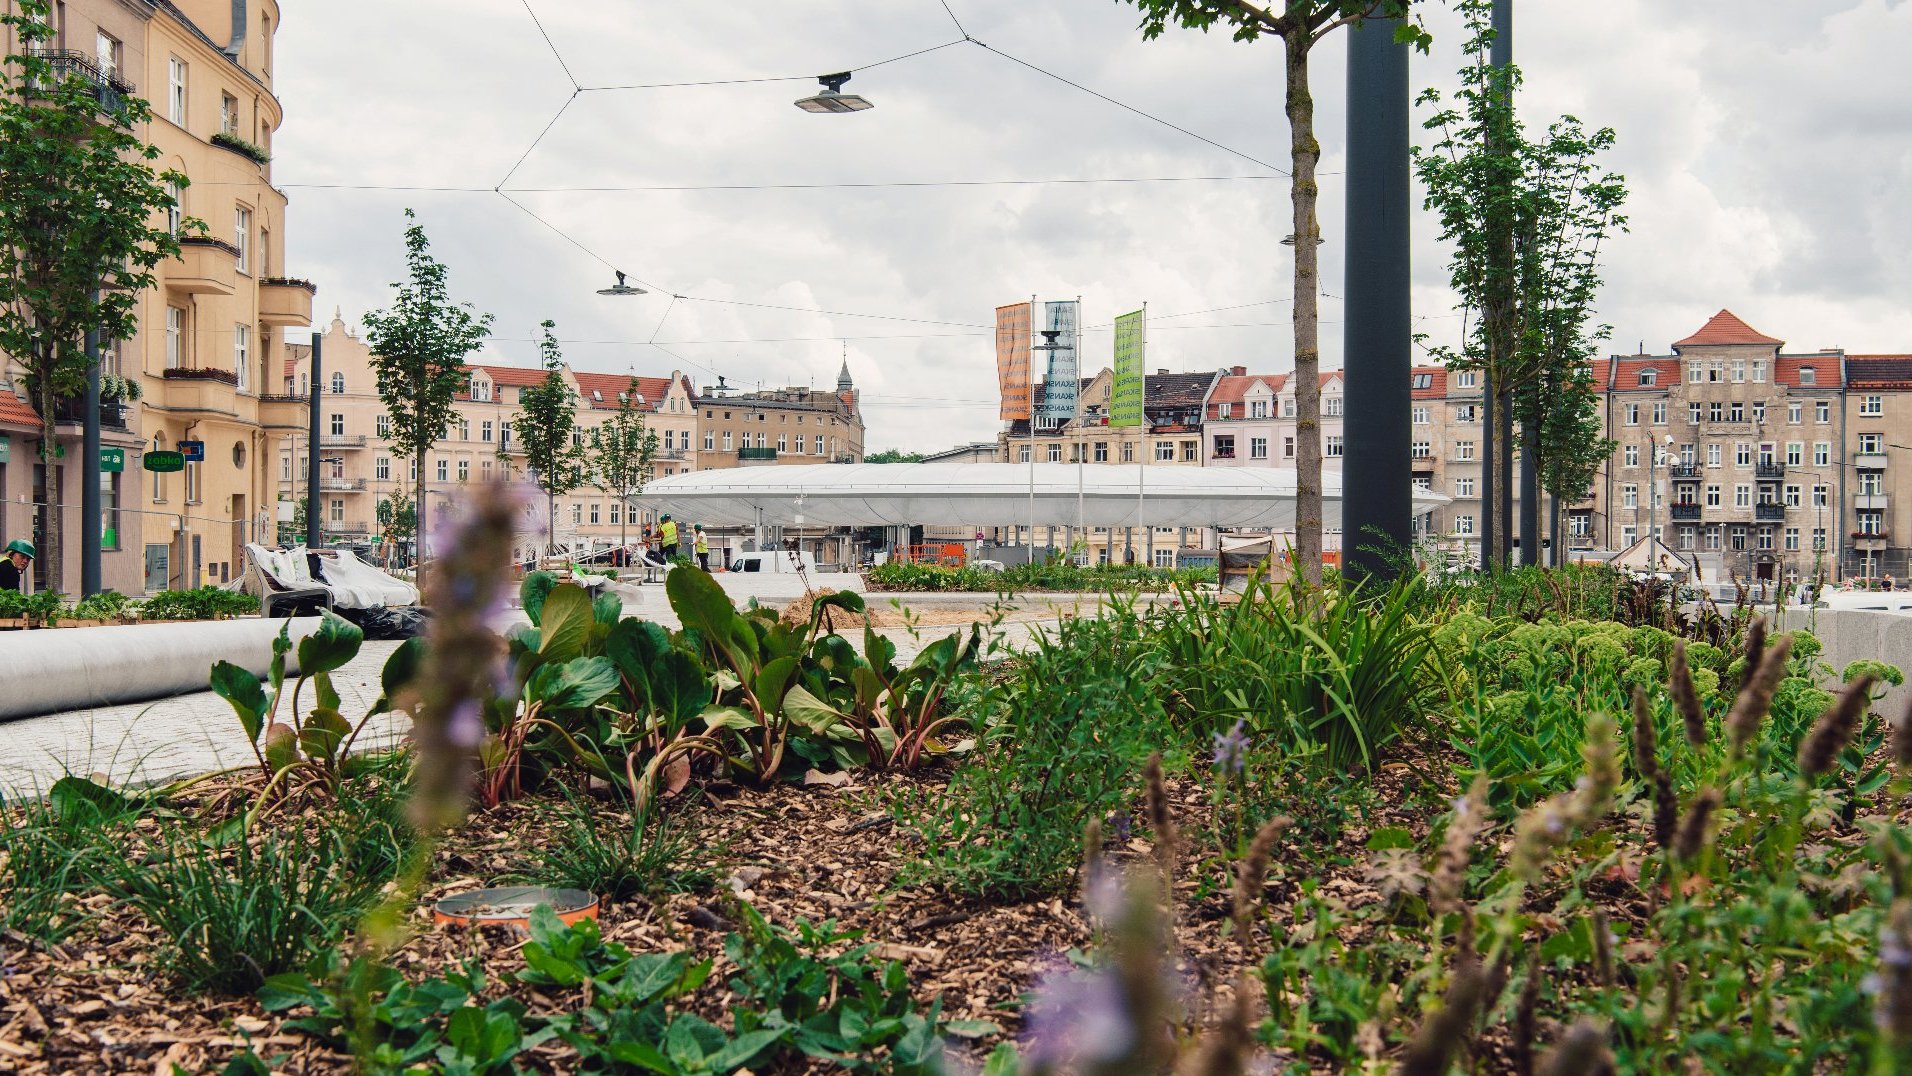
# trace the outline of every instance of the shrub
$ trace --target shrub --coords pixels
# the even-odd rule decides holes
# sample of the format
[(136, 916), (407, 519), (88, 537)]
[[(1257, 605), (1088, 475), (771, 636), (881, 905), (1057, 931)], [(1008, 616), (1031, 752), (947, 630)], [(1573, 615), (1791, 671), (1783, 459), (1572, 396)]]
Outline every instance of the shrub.
[(695, 847), (691, 840), (663, 817), (661, 810), (654, 806), (640, 811), (612, 810), (584, 801), (565, 787), (563, 805), (545, 809), (546, 818), (552, 824), (552, 839), (538, 850), (529, 878), (540, 884), (581, 889), (617, 902), (641, 895), (688, 891), (709, 885), (710, 872), (685, 867)]
[(0, 812), (0, 928), (54, 943), (69, 934), (77, 923), (71, 899), (94, 889), (100, 875), (116, 856), (114, 843), (145, 810), (145, 804), (85, 779), (70, 775), (57, 780), (44, 797), (29, 799)]
[(1027, 591), (1130, 591), (1165, 592), (1180, 586), (1211, 584), (1218, 580), (1215, 568), (1160, 569), (1138, 565), (1099, 564), (1086, 566), (1045, 562), (1013, 566), (1001, 571), (927, 564), (893, 563), (876, 566), (867, 573), (866, 580), (871, 589), (893, 591), (1003, 593)]
[(257, 613), (260, 601), (254, 596), (213, 586), (205, 586), (190, 590), (166, 590), (145, 599), (139, 606), (142, 616), (149, 620), (209, 620), (221, 617)]

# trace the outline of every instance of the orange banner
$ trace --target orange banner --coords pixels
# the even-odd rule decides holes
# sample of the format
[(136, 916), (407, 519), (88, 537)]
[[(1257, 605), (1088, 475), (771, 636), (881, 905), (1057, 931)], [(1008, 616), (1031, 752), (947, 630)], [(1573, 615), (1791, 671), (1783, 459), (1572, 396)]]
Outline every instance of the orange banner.
[(999, 418), (1003, 420), (1032, 419), (1031, 340), (1032, 303), (1025, 302), (996, 308), (996, 348), (1001, 402)]

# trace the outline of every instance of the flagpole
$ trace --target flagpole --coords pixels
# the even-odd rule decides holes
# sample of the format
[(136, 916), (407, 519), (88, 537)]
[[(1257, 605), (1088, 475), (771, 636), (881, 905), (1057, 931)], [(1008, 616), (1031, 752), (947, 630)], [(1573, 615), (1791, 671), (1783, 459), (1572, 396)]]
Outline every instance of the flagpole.
[[(1031, 350), (1028, 366), (1028, 378), (1027, 421), (1029, 436), (1029, 501), (1028, 505), (1029, 519), (1029, 561), (1032, 566), (1035, 562), (1034, 546), (1035, 524), (1035, 468), (1037, 452), (1036, 435), (1036, 410), (1033, 397), (1033, 350)], [(1030, 345), (1032, 349), (1036, 306), (1036, 296), (1032, 293), (1029, 306), (1027, 331), (1031, 334)]]

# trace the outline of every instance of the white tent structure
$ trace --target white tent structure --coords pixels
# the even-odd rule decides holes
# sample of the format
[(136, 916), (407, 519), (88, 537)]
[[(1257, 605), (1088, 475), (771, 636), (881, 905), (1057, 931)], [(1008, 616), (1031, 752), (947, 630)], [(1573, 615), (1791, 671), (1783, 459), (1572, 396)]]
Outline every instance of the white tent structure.
[[(649, 483), (635, 501), (644, 507), (715, 526), (760, 527), (980, 526), (1123, 527), (1164, 526), (1293, 531), (1295, 523), (1296, 473), (1285, 469), (1171, 467), (1099, 464), (926, 463), (774, 466), (698, 471), (664, 477)], [(1324, 527), (1340, 527), (1340, 475), (1324, 473)], [(1414, 489), (1412, 511), (1421, 515), (1449, 502), (1448, 496)]]

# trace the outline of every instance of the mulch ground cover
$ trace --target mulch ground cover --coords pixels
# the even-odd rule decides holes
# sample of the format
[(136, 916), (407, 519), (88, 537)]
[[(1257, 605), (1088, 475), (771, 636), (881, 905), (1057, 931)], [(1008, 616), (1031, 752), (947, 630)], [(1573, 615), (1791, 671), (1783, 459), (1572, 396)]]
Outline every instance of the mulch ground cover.
[[(749, 901), (773, 924), (835, 919), (907, 967), (920, 1004), (940, 996), (946, 1018), (992, 1021), (1013, 1037), (1019, 1029), (1018, 1001), (1035, 978), (1070, 949), (1089, 946), (1092, 933), (1076, 894), (1029, 902), (993, 903), (955, 897), (929, 885), (899, 885), (896, 875), (914, 856), (915, 838), (894, 825), (887, 806), (893, 785), (941, 779), (856, 775), (844, 784), (789, 784), (770, 789), (706, 788), (673, 813), (692, 833), (712, 882), (698, 891), (605, 905), (599, 918), (604, 935), (638, 952), (687, 949), (716, 961), (716, 971), (688, 1004), (715, 1019), (726, 1009), (728, 968), (721, 942), (736, 921), (735, 901)], [(87, 902), (91, 920), (59, 946), (45, 947), (18, 935), (0, 938), (0, 1070), (30, 1074), (214, 1072), (245, 1047), (276, 1061), (277, 1071), (299, 1074), (349, 1072), (349, 1059), (282, 1025), (288, 1014), (266, 1013), (254, 999), (182, 995), (155, 965), (161, 939), (139, 914), (98, 895)], [(443, 843), (410, 938), (391, 960), (409, 975), (421, 978), (477, 956), (497, 993), (500, 973), (519, 967), (522, 933), (506, 928), (433, 927), (426, 910), (435, 899), (532, 869), (531, 850), (552, 839), (548, 801), (533, 799), (478, 813)], [(1367, 879), (1364, 843), (1372, 826), (1402, 827), (1422, 836), (1451, 789), (1449, 759), (1430, 749), (1410, 761), (1391, 763), (1375, 777), (1374, 807), (1344, 830), (1337, 845), (1278, 857), (1267, 895), (1278, 916), (1307, 877), (1322, 891), (1352, 904), (1379, 898)], [(1224, 868), (1203, 843), (1212, 812), (1207, 788), (1182, 779), (1169, 785), (1185, 850), (1177, 884), (1176, 933), (1184, 974), (1198, 982), (1228, 984), (1258, 963), (1264, 944), (1248, 949), (1226, 935), (1228, 896)], [(567, 1072), (567, 1051), (554, 1042), (518, 1058), (536, 1071)], [(1107, 849), (1112, 860), (1142, 860), (1151, 850), (1144, 833)], [(557, 1002), (518, 990), (533, 1012), (556, 1010)], [(980, 1058), (993, 1043), (952, 1043), (958, 1054)], [(1226, 999), (1227, 988), (1193, 994)]]

